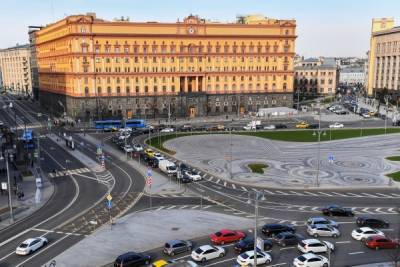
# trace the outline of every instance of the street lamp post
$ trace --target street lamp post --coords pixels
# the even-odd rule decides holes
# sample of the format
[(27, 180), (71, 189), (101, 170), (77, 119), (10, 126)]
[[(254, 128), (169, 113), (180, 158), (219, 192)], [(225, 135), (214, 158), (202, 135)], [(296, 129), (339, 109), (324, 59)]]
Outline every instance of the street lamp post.
[[(13, 155), (14, 154), (8, 154), (10, 153), (6, 150), (4, 153), (5, 163), (6, 163), (7, 179), (8, 198), (9, 211), (10, 215), (10, 221), (12, 225), (14, 223), (14, 219), (12, 203), (11, 190), (11, 185), (9, 167), (9, 158), (8, 160), (9, 156), (12, 161)], [(3, 159), (3, 155), (1, 155), (0, 157), (1, 161)]]
[(390, 97), (389, 95), (385, 95), (384, 100), (385, 98), (386, 106), (386, 110), (385, 115), (386, 113), (385, 118), (385, 136), (387, 133), (387, 124), (388, 108), (388, 102)]
[[(318, 101), (319, 109), (319, 118), (317, 134), (318, 134), (318, 141), (317, 158), (317, 165), (316, 182), (316, 187), (319, 187), (319, 180), (320, 162), (320, 153), (321, 133), (323, 133), (323, 135), (326, 135), (325, 131), (321, 130), (321, 109), (320, 104)], [(313, 136), (314, 135), (316, 134), (314, 130)]]
[[(264, 194), (258, 191), (256, 191), (255, 194), (255, 201), (254, 199), (255, 208), (254, 212), (255, 212), (254, 232), (254, 262), (253, 266), (257, 266), (257, 241), (258, 235), (257, 231), (258, 227), (258, 221), (259, 209), (258, 211), (259, 205), (258, 205), (259, 200), (265, 200), (265, 198)], [(251, 202), (250, 197), (247, 203), (250, 204), (251, 204)]]

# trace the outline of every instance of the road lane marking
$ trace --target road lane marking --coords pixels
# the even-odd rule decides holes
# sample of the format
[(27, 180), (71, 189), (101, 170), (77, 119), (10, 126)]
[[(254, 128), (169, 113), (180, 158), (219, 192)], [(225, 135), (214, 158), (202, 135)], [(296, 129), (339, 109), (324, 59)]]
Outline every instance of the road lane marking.
[(311, 192), (305, 191), (302, 193), (307, 194), (313, 196), (317, 196), (319, 195)]
[(264, 192), (269, 193), (267, 194), (275, 195), (275, 193), (271, 191), (264, 189)]
[(231, 259), (227, 259), (210, 264), (206, 265), (205, 266), (205, 267), (212, 266), (225, 262), (234, 260), (235, 259), (237, 258), (229, 258)]
[(218, 179), (215, 183), (220, 184), (218, 183), (222, 180), (220, 179)]
[(361, 193), (362, 195), (375, 198), (378, 196), (367, 193)]
[(231, 184), (233, 189), (237, 189), (236, 188), (235, 184)]
[(387, 198), (393, 198), (393, 196), (388, 195), (380, 193), (374, 193), (377, 195)]
[(288, 191), (291, 193), (297, 195), (302, 196), (304, 195), (300, 193), (295, 191)]
[(199, 207), (199, 205), (196, 205), (191, 208), (191, 209), (195, 209)]
[(350, 255), (362, 254), (366, 252), (359, 251), (361, 252), (355, 252), (347, 253)]
[(177, 206), (173, 205), (167, 208), (166, 209), (168, 210), (176, 208), (176, 207)]
[(227, 183), (228, 182), (224, 181), (223, 186), (226, 187), (227, 187)]
[(347, 244), (352, 242), (350, 241), (338, 241), (334, 243), (338, 244)]
[(400, 195), (398, 194), (392, 193), (390, 194), (396, 197), (400, 197)]
[(341, 193), (333, 192), (330, 193), (340, 196), (346, 197), (346, 195)]
[(278, 266), (287, 265), (287, 263), (277, 263), (279, 264), (269, 265), (271, 267)]
[(241, 187), (243, 191), (248, 191), (247, 188), (246, 188), (242, 186)]
[(287, 193), (280, 191), (276, 190), (275, 192), (277, 192), (278, 194), (285, 195), (289, 195)]
[(325, 195), (331, 197), (332, 197), (332, 195), (324, 192), (317, 192), (320, 194)]
[(363, 196), (354, 193), (348, 192), (345, 193), (351, 197), (361, 197)]
[(285, 248), (280, 248), (281, 251), (284, 250), (294, 249), (296, 247), (283, 247)]

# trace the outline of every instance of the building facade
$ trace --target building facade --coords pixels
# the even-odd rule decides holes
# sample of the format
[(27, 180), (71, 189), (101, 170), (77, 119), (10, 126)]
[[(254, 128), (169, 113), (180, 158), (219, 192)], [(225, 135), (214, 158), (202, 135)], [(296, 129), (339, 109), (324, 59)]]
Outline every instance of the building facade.
[(339, 83), (345, 85), (356, 85), (360, 86), (364, 85), (365, 79), (365, 69), (361, 67), (347, 67), (339, 70)]
[(32, 85), (30, 63), (30, 50), (29, 45), (20, 45), (18, 46), (12, 47), (5, 49), (0, 50), (0, 67), (3, 87), (7, 92), (19, 94), (32, 94)]
[(169, 111), (176, 117), (213, 115), (256, 111), (260, 108), (276, 106), (291, 106), (293, 102), (293, 58), (295, 49), (296, 25), (295, 20), (279, 20), (256, 16), (248, 16), (232, 23), (209, 22), (192, 15), (175, 23), (108, 21), (96, 18), (95, 14), (86, 14), (67, 17), (36, 32), (36, 45), (39, 70), (40, 100), (42, 105), (54, 111), (64, 112), (73, 117), (97, 117), (101, 118), (116, 116), (128, 118), (135, 117), (166, 117)]
[(339, 79), (338, 68), (334, 59), (330, 58), (311, 58), (309, 59), (304, 59), (298, 62), (294, 69), (295, 73), (294, 90), (296, 95), (308, 95), (312, 96), (325, 95), (335, 95)]
[(29, 29), (28, 33), (29, 37), (29, 42), (31, 54), (30, 60), (31, 70), (32, 89), (33, 97), (36, 100), (40, 99), (39, 98), (39, 81), (38, 64), (37, 60), (36, 43), (36, 31), (41, 29), (41, 27), (30, 26)]
[(394, 18), (383, 18), (381, 19), (373, 19), (372, 24), (368, 68), (367, 91), (368, 95), (373, 95), (382, 90), (387, 89), (390, 93), (399, 95), (400, 87), (400, 27), (394, 27)]

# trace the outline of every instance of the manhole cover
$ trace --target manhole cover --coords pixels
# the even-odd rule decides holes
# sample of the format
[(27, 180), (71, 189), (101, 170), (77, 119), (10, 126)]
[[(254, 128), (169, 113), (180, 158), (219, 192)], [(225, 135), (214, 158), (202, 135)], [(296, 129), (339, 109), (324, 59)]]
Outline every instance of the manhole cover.
[(178, 227), (174, 227), (170, 229), (173, 231), (178, 231), (180, 229)]

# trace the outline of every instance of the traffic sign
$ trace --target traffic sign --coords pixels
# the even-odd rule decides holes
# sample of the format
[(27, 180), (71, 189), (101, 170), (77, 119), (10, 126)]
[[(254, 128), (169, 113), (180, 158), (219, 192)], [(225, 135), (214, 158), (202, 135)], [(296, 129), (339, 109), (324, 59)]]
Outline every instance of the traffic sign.
[(328, 161), (329, 163), (333, 163), (334, 159), (334, 157), (331, 153), (329, 156), (328, 154)]
[(147, 169), (147, 175), (148, 177), (152, 177), (152, 170), (151, 169)]
[(7, 190), (7, 183), (6, 182), (2, 182), (1, 185), (1, 189), (3, 190)]
[(112, 201), (110, 200), (106, 202), (107, 208), (110, 209), (112, 208)]
[(264, 240), (262, 238), (258, 237), (257, 236), (256, 243), (256, 247), (262, 251), (264, 251)]
[(152, 184), (152, 177), (147, 177), (146, 181), (146, 185), (151, 186)]
[(106, 198), (107, 198), (108, 201), (111, 201), (112, 199), (112, 198), (111, 194), (108, 194)]

